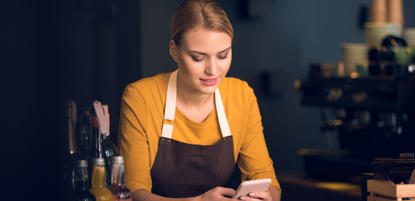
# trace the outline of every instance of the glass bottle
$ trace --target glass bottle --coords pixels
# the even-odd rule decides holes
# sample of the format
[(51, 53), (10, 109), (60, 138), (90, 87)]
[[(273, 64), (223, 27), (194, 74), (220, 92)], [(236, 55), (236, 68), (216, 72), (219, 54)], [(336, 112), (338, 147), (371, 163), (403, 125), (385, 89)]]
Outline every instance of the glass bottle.
[(106, 158), (110, 159), (111, 158), (114, 156), (119, 155), (119, 151), (117, 146), (111, 141), (109, 137), (109, 133), (107, 134), (102, 134), (102, 147)]
[(78, 138), (79, 142), (79, 147), (80, 157), (83, 159), (88, 159), (94, 155), (90, 153), (91, 149), (92, 149), (93, 133), (92, 121), (90, 109), (89, 107), (82, 112), (81, 118), (79, 124), (79, 134)]
[[(95, 158), (101, 158), (105, 161), (104, 162), (105, 169), (110, 170), (111, 165), (110, 164), (110, 157), (108, 157), (107, 153), (112, 153), (108, 151), (105, 151), (106, 149), (104, 145), (104, 137), (105, 135), (101, 133), (99, 128), (98, 125), (97, 117), (95, 116), (93, 116), (93, 132), (95, 133), (94, 138), (95, 148), (94, 153), (93, 153)], [(105, 180), (108, 185), (110, 184), (110, 174), (107, 174)]]
[(112, 161), (111, 184), (110, 189), (114, 196), (114, 200), (117, 201), (130, 201), (132, 200), (132, 196), (130, 190), (124, 186), (123, 180), (124, 178), (124, 158), (121, 156), (114, 156), (112, 157)]
[(92, 183), (90, 191), (95, 197), (97, 201), (111, 201), (113, 200), (113, 196), (111, 192), (108, 188), (106, 182), (106, 173), (105, 162), (103, 158), (95, 158), (93, 161), (92, 179)]
[(76, 140), (75, 135), (75, 130), (77, 119), (77, 107), (75, 101), (71, 100), (65, 104), (65, 113), (66, 133), (67, 142), (66, 147), (66, 153), (71, 156), (76, 156), (77, 152)]
[(63, 166), (63, 179), (64, 183), (63, 187), (64, 193), (64, 199), (69, 201), (73, 201), (73, 194), (75, 190), (75, 161), (77, 160), (78, 154), (76, 143), (75, 134), (74, 132), (76, 127), (77, 115), (77, 107), (75, 101), (70, 100), (65, 103), (64, 107), (65, 129), (65, 146)]
[[(112, 156), (119, 155), (119, 150), (117, 146), (110, 140), (109, 135), (110, 137), (109, 128), (107, 133), (102, 133), (99, 127), (98, 123), (97, 116), (93, 116), (92, 120), (93, 124), (94, 131), (92, 132), (96, 133), (94, 140), (95, 142), (95, 149), (94, 154), (96, 158), (104, 158), (106, 170), (110, 170), (111, 166), (111, 161), (110, 161)], [(108, 185), (109, 183), (110, 185), (110, 175), (108, 174), (106, 180)]]
[(89, 190), (89, 185), (88, 168), (88, 164), (87, 160), (78, 160), (76, 166), (77, 166), (75, 174), (75, 188), (74, 197), (73, 201), (94, 201), (96, 200), (94, 196)]
[[(109, 132), (107, 135), (103, 134), (102, 135), (102, 143), (101, 141), (103, 151), (104, 153), (105, 164), (107, 169), (110, 170), (112, 166), (111, 161), (112, 163), (111, 158), (114, 156), (120, 155), (117, 147), (112, 142), (109, 138)], [(111, 184), (111, 175), (108, 174), (107, 177), (107, 183), (110, 184)]]

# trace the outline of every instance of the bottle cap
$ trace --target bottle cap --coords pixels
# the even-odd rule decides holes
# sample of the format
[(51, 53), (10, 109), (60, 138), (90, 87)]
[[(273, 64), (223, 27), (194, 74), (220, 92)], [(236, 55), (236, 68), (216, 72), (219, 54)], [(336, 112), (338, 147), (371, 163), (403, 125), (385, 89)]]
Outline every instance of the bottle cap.
[(113, 164), (116, 163), (120, 164), (124, 163), (124, 159), (123, 156), (113, 156), (112, 158), (112, 162)]
[(95, 165), (105, 165), (105, 162), (103, 158), (94, 158), (93, 163)]
[(84, 168), (88, 167), (88, 163), (87, 160), (78, 160), (77, 162), (77, 166), (83, 168)]

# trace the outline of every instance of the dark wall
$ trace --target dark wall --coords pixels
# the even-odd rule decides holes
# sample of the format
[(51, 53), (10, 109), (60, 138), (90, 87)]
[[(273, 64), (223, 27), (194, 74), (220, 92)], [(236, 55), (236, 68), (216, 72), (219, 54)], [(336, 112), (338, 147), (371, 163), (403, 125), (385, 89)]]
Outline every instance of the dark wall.
[(126, 84), (140, 78), (140, 68), (139, 63), (140, 59), (139, 38), (140, 34), (139, 15), (138, 11), (139, 7), (138, 1), (124, 1), (106, 0), (102, 1), (84, 0), (72, 1), (62, 0), (57, 9), (60, 13), (55, 17), (59, 18), (58, 32), (59, 60), (58, 65), (60, 68), (60, 86), (64, 90), (60, 91), (62, 101), (70, 99), (77, 101), (79, 110), (89, 107), (95, 99), (108, 104), (113, 118), (111, 122), (112, 133), (117, 134), (117, 123), (121, 93)]
[(65, 143), (65, 135), (63, 127), (63, 103), (70, 99), (76, 100), (80, 109), (87, 107), (96, 99), (108, 104), (113, 118), (111, 122), (112, 139), (116, 138), (120, 98), (122, 91), (126, 84), (140, 77), (140, 51), (139, 44), (140, 26), (138, 1), (130, 0), (117, 1), (73, 0), (20, 0), (3, 2), (1, 16), (2, 22), (0, 72), (1, 105), (0, 132), (3, 140), (2, 152), (6, 160), (2, 159), (2, 166), (6, 168), (3, 178), (7, 186), (3, 199), (24, 200), (62, 200), (62, 177), (63, 151)]
[[(51, 177), (56, 176), (52, 170), (59, 164), (47, 162), (56, 161), (58, 157), (52, 152), (46, 152), (42, 147), (47, 146), (56, 150), (57, 146), (53, 146), (53, 141), (57, 139), (52, 133), (46, 133), (45, 130), (56, 130), (56, 121), (48, 122), (49, 118), (45, 118), (54, 111), (44, 108), (52, 108), (55, 104), (52, 99), (57, 99), (52, 94), (53, 87), (44, 87), (48, 84), (57, 82), (55, 70), (51, 68), (56, 59), (54, 43), (53, 26), (53, 19), (48, 16), (50, 12), (48, 8), (51, 2), (19, 1), (8, 1), (2, 5), (2, 25), (1, 48), (2, 56), (0, 61), (1, 71), (1, 106), (0, 131), (3, 139), (2, 154), (5, 158), (2, 163), (6, 170), (3, 175), (5, 180), (9, 182), (5, 197), (20, 200), (27, 194), (35, 193), (38, 189), (32, 188), (38, 181), (47, 179), (40, 170), (47, 170)], [(43, 141), (47, 138), (49, 142)]]

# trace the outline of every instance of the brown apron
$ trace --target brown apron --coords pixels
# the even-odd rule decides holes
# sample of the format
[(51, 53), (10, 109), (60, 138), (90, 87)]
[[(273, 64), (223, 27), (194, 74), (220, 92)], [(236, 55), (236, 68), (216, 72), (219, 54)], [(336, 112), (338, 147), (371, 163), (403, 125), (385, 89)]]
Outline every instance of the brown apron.
[(218, 88), (215, 92), (215, 103), (221, 131), (223, 137), (220, 141), (213, 145), (196, 145), (183, 143), (172, 139), (173, 128), (176, 104), (176, 91), (177, 71), (174, 71), (169, 78), (162, 135), (159, 140), (158, 150), (151, 170), (152, 184), (152, 192), (159, 195), (173, 198), (197, 196), (217, 186), (227, 186), (233, 175), (235, 167), (233, 139), (229, 127)]

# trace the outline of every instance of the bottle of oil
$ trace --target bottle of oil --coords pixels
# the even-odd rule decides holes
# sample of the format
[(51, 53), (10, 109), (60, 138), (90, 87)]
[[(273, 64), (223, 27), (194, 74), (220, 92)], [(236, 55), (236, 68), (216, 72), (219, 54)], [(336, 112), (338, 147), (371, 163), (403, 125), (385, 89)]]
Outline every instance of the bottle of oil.
[(103, 158), (95, 158), (93, 161), (92, 179), (92, 183), (90, 191), (95, 197), (97, 201), (111, 201), (114, 199), (113, 196), (106, 183), (106, 173), (105, 162)]

